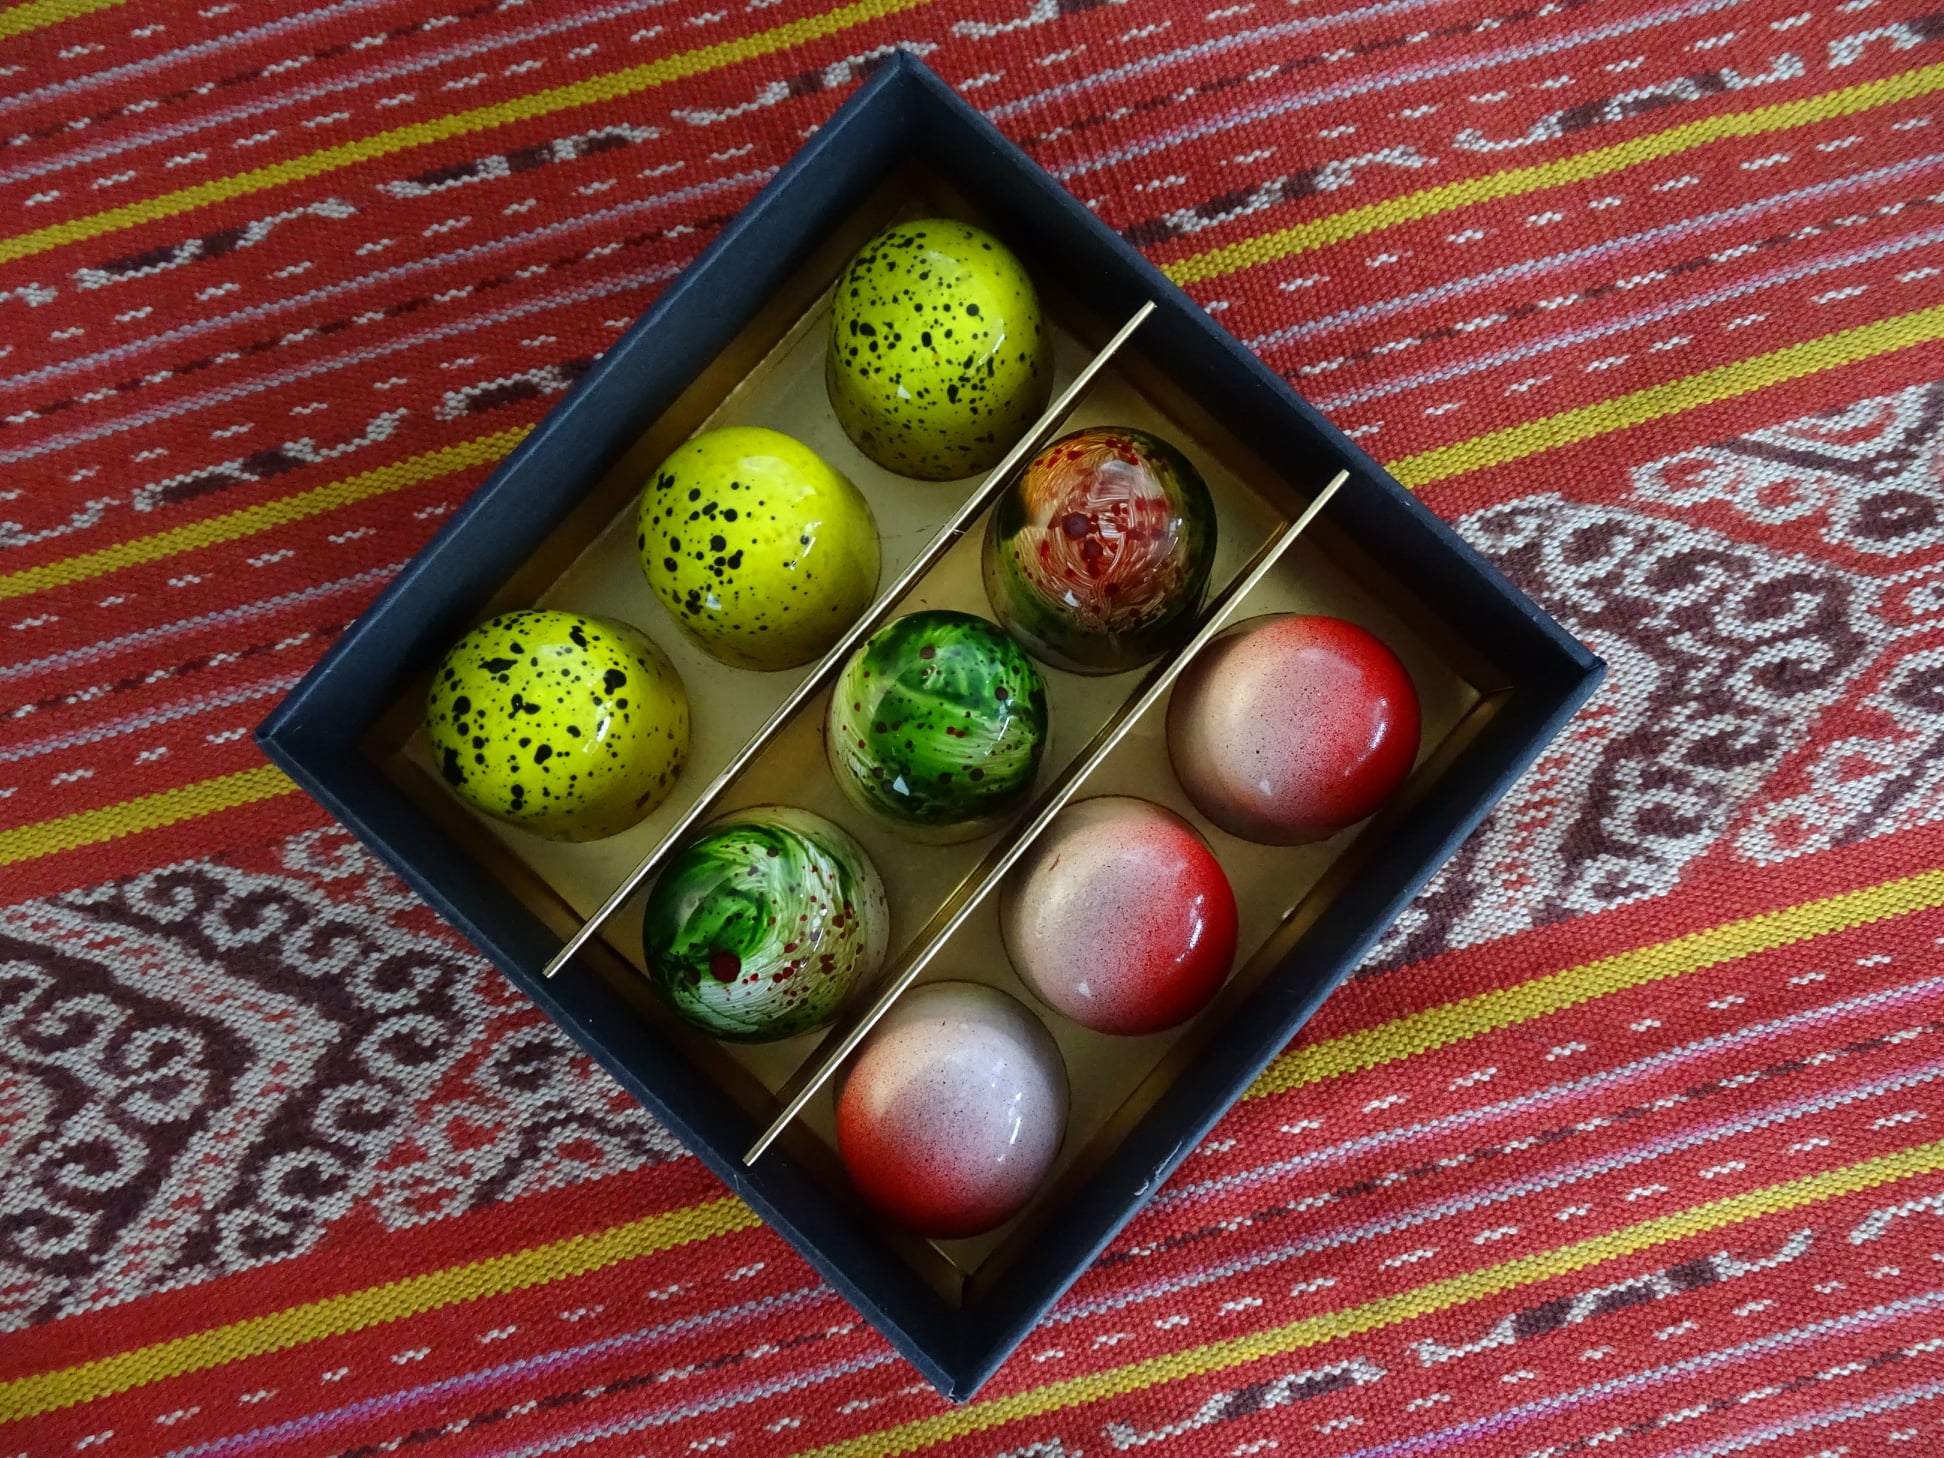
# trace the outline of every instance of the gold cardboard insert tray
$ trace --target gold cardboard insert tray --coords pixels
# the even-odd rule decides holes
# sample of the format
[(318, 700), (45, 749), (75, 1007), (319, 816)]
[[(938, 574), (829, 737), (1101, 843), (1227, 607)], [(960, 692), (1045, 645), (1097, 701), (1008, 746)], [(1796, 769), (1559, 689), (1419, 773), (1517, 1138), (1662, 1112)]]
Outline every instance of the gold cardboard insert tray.
[[(377, 758), (403, 793), (455, 832), (499, 881), (563, 938), (545, 975), (598, 976), (662, 1031), (761, 1132), (744, 1157), (753, 1162), (776, 1142), (868, 1220), (838, 1161), (832, 1075), (908, 989), (936, 981), (978, 981), (1016, 997), (1044, 1021), (1065, 1065), (1071, 1101), (1063, 1147), (1038, 1195), (1020, 1215), (978, 1237), (921, 1240), (884, 1225), (884, 1240), (949, 1299), (961, 1302), (996, 1275), (1204, 1044), (1229, 1007), (1269, 972), (1356, 863), (1357, 827), (1319, 843), (1276, 848), (1236, 839), (1200, 817), (1172, 774), (1163, 729), (1171, 686), (1201, 648), (1232, 623), (1263, 613), (1308, 612), (1348, 619), (1383, 638), (1410, 672), (1423, 716), (1418, 764), (1386, 815), (1411, 802), (1493, 713), (1502, 686), (1397, 584), (1318, 518), (1345, 475), (1326, 482), (1299, 462), (1272, 467), (1248, 452), (1141, 355), (1139, 329), (1152, 303), (1111, 329), (1055, 295), (1044, 298), (1054, 357), (1054, 403), (990, 474), (958, 483), (908, 481), (866, 459), (831, 417), (822, 375), (834, 280), (858, 244), (911, 206), (907, 197), (867, 205), (798, 278), (589, 495), (480, 616), (532, 605), (598, 614), (638, 626), (670, 657), (686, 686), (693, 719), (689, 757), (673, 795), (636, 827), (601, 841), (552, 843), (467, 809), (443, 789), (421, 727), (424, 681), (404, 694), (371, 738)], [(986, 513), (1027, 462), (1058, 434), (1087, 425), (1118, 425), (1156, 433), (1187, 454), (1207, 483), (1216, 511), (1215, 595), (1188, 643), (1153, 666), (1097, 677), (1042, 666), (1053, 733), (1032, 805), (995, 833), (957, 845), (915, 844), (847, 801), (826, 768), (821, 729), (830, 687), (849, 655), (887, 621), (915, 610), (949, 608), (989, 616), (978, 560)], [(889, 969), (827, 1030), (766, 1043), (721, 1043), (680, 1022), (648, 982), (641, 923), (646, 896), (667, 856), (714, 816), (763, 804), (789, 804), (836, 822), (862, 845), (885, 880), (891, 925)], [(878, 519), (884, 586), (869, 608), (813, 667), (776, 674), (733, 668), (709, 658), (677, 628), (643, 580), (635, 544), (635, 504), (654, 464), (698, 432), (747, 423), (793, 434), (857, 485)], [(1134, 794), (1184, 816), (1206, 840), (1236, 893), (1239, 953), (1227, 986), (1200, 1015), (1163, 1033), (1121, 1038), (1084, 1029), (1042, 1006), (1014, 973), (1000, 940), (993, 891), (1065, 804), (1086, 796)], [(943, 192), (925, 200), (939, 214), (957, 209)]]

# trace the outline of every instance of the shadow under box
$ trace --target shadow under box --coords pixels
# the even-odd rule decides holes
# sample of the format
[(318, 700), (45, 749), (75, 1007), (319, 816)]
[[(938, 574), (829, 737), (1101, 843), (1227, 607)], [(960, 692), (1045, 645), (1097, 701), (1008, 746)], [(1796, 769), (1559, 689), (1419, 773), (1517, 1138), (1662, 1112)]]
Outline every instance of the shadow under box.
[[(949, 1397), (969, 1397), (1271, 1059), (1596, 685), (1604, 667), (917, 61), (893, 56), (542, 423), (257, 731), (265, 752), (372, 848), (741, 1195)], [(797, 436), (858, 485), (877, 514), (886, 586), (897, 579), (979, 482), (912, 482), (873, 464), (846, 439), (824, 397), (822, 346), (834, 282), (854, 250), (893, 220), (953, 216), (992, 230), (1016, 252), (1038, 285), (1054, 342), (1056, 395), (1144, 302), (1158, 305), (1060, 426), (1134, 425), (1172, 440), (1203, 472), (1218, 510), (1217, 590), (1340, 469), (1351, 480), (1234, 615), (1316, 611), (1362, 623), (1391, 646), (1409, 669), (1423, 707), (1423, 746), (1411, 779), (1378, 817), (1320, 844), (1271, 848), (1231, 838), (1198, 816), (1168, 767), (1164, 696), (1080, 787), (1079, 795), (1132, 794), (1176, 809), (1204, 833), (1236, 889), (1240, 964), (1214, 1002), (1185, 1026), (1137, 1039), (1090, 1033), (1039, 1004), (1011, 971), (990, 899), (960, 928), (919, 980), (975, 980), (1005, 989), (1041, 1016), (1065, 1056), (1074, 1103), (1059, 1163), (1028, 1209), (986, 1237), (931, 1243), (889, 1227), (861, 1205), (837, 1161), (828, 1088), (751, 1168), (740, 1157), (835, 1033), (753, 1045), (714, 1042), (674, 1017), (645, 979), (637, 893), (555, 980), (539, 972), (811, 670), (753, 673), (708, 659), (682, 634), (646, 585), (634, 548), (634, 510), (650, 470), (697, 430), (759, 424)], [(572, 609), (632, 622), (667, 651), (685, 682), (694, 722), (689, 760), (670, 799), (635, 829), (599, 842), (551, 843), (471, 812), (443, 789), (419, 726), (431, 672), (456, 637), (493, 614), (528, 605)], [(735, 780), (717, 810), (781, 802), (844, 825), (872, 854), (890, 893), (893, 963), (1010, 832), (958, 845), (914, 844), (850, 805), (827, 771), (820, 737), (827, 691), (815, 696)], [(1053, 731), (1042, 780), (1058, 773), (1143, 682), (1147, 670), (1090, 678), (1044, 667)], [(989, 613), (978, 572), (983, 515), (897, 606)]]

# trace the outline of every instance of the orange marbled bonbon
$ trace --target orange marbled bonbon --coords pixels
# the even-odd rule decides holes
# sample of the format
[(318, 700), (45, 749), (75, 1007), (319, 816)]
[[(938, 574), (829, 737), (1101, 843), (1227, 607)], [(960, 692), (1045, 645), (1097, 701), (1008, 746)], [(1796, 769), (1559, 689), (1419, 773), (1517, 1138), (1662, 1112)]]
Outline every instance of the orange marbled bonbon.
[(1217, 531), (1212, 497), (1193, 463), (1165, 439), (1131, 427), (1095, 426), (1068, 433), (1045, 447), (994, 506), (981, 555), (987, 598), (1003, 625), (1042, 661), (1070, 671), (1099, 674), (1124, 671), (1154, 658), (1188, 634), (1212, 572)]

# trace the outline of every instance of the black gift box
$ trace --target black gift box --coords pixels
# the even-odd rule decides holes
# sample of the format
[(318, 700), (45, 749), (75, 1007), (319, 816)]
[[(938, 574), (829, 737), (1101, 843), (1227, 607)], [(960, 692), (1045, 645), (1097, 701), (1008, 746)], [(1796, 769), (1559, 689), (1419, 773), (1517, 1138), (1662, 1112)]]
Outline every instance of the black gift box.
[[(948, 1397), (972, 1394), (1265, 1067), (1595, 688), (1604, 667), (1325, 419), (914, 58), (894, 54), (536, 428), (257, 730), (263, 751), (405, 879), (798, 1250)], [(1354, 836), (1258, 957), (1259, 972), (1202, 1017), (1138, 1109), (1059, 1191), (1058, 1213), (972, 1278), (942, 1285), (905, 1242), (860, 1214), (828, 1156), (787, 1139), (751, 1168), (741, 1158), (772, 1112), (764, 1098), (728, 1097), (692, 1037), (646, 1008), (634, 971), (608, 951), (550, 981), (539, 974), (574, 925), (574, 912), (508, 856), (489, 854), (454, 811), (418, 789), (398, 756), (420, 687), (452, 641), (491, 612), (530, 601), (564, 560), (615, 515), (660, 449), (686, 435), (833, 280), (848, 254), (912, 188), (955, 205), (999, 233), (1041, 286), (1051, 316), (1096, 339), (1151, 300), (1158, 306), (1129, 345), (1131, 368), (1168, 407), (1258, 462), (1298, 463), (1311, 489), (1341, 468), (1351, 475), (1312, 535), (1456, 661), (1477, 689), (1477, 701), (1413, 778), (1414, 791)]]

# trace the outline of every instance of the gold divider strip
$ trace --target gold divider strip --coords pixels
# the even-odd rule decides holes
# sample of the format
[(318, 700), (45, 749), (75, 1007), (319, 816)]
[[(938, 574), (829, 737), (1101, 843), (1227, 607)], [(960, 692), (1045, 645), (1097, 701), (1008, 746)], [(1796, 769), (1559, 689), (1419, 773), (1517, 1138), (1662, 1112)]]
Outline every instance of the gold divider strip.
[(804, 1107), (894, 1003), (904, 993), (1131, 729), (1158, 701), (1199, 652), (1226, 626), (1243, 601), (1264, 579), (1349, 477), (1340, 470), (1296, 519), (1267, 541), (1211, 608), (1197, 632), (1100, 731), (1043, 796), (1040, 806), (933, 934), (909, 953), (875, 1000), (797, 1090), (782, 1111), (743, 1157), (744, 1165), (752, 1165)]
[(974, 519), (992, 502), (1029, 458), (1045, 446), (1101, 370), (1157, 307), (1149, 300), (1126, 322), (948, 521), (901, 576), (835, 644), (614, 891), (544, 967), (543, 976), (553, 978), (615, 912), (647, 881), (671, 850), (711, 811), (719, 799), (786, 725), (834, 677), (855, 648), (886, 621), (897, 604), (964, 534)]

